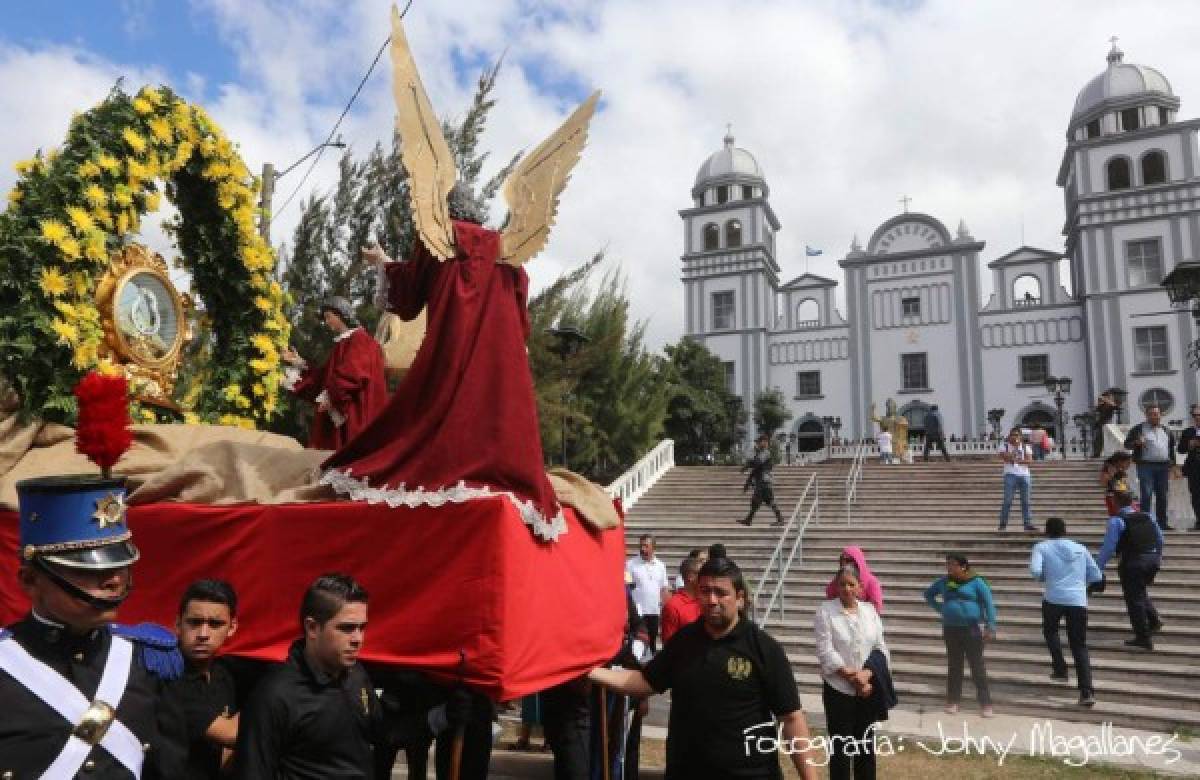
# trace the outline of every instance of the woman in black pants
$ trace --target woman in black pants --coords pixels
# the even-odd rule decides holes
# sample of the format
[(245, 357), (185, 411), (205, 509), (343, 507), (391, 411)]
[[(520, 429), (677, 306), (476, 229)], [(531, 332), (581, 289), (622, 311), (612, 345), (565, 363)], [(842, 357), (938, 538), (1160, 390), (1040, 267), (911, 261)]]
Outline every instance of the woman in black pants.
[[(851, 778), (851, 762), (855, 780), (876, 777), (871, 727), (878, 717), (878, 707), (870, 698), (881, 681), (875, 679), (872, 671), (864, 667), (873, 650), (880, 650), (890, 665), (890, 656), (884, 640), (882, 621), (870, 601), (860, 601), (860, 571), (852, 563), (840, 567), (836, 580), (838, 597), (821, 603), (816, 612), (814, 628), (817, 656), (823, 681), (823, 699), (830, 741), (830, 779)], [(858, 743), (854, 749), (848, 749), (852, 742)]]

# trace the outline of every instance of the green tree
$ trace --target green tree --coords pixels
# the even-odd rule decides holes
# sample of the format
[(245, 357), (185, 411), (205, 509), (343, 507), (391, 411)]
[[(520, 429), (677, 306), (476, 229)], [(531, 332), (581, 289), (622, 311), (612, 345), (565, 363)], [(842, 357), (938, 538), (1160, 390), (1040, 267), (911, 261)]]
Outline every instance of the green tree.
[(781, 391), (777, 389), (770, 389), (757, 395), (754, 402), (754, 413), (753, 418), (758, 434), (764, 434), (773, 437), (775, 432), (785, 424), (793, 415), (787, 407)]
[(668, 388), (667, 412), (664, 427), (666, 436), (674, 440), (677, 460), (685, 461), (702, 459), (715, 450), (725, 452), (732, 448), (738, 424), (744, 422), (745, 412), (738, 397), (726, 390), (724, 368), (720, 359), (699, 342), (685, 336), (678, 344), (665, 347), (667, 359), (663, 364), (662, 377)]

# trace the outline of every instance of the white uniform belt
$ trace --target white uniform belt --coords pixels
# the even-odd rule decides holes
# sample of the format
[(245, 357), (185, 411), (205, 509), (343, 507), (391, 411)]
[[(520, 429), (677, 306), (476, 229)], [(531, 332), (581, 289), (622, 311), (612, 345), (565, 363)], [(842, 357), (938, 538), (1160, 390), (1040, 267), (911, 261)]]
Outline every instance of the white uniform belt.
[(144, 755), (140, 741), (114, 714), (126, 689), (132, 664), (132, 644), (124, 639), (113, 635), (94, 703), (89, 703), (79, 690), (55, 670), (36, 659), (12, 639), (0, 640), (0, 668), (76, 727), (60, 754), (41, 776), (45, 780), (72, 778), (79, 772), (95, 744), (101, 746), (136, 777), (141, 777)]

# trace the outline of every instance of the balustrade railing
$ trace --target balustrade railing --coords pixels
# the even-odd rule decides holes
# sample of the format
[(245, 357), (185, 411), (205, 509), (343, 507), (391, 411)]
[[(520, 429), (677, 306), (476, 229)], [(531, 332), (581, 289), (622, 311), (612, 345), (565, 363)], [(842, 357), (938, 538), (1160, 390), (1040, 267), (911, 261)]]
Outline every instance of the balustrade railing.
[(673, 439), (664, 439), (660, 443), (617, 479), (608, 486), (607, 490), (612, 497), (620, 499), (623, 507), (626, 512), (668, 471), (675, 465)]

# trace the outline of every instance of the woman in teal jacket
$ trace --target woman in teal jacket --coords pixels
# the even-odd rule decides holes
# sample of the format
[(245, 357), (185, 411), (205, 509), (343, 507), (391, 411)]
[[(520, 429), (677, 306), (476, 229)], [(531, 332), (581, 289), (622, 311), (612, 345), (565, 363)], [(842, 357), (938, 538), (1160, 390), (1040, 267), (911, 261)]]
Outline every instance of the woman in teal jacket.
[(937, 579), (924, 592), (925, 601), (942, 616), (943, 636), (947, 652), (947, 696), (946, 713), (957, 713), (961, 697), (964, 656), (968, 662), (983, 717), (991, 717), (993, 713), (983, 654), (984, 641), (996, 639), (996, 612), (990, 588), (985, 580), (971, 571), (967, 557), (961, 554), (949, 554), (946, 558), (947, 576)]

